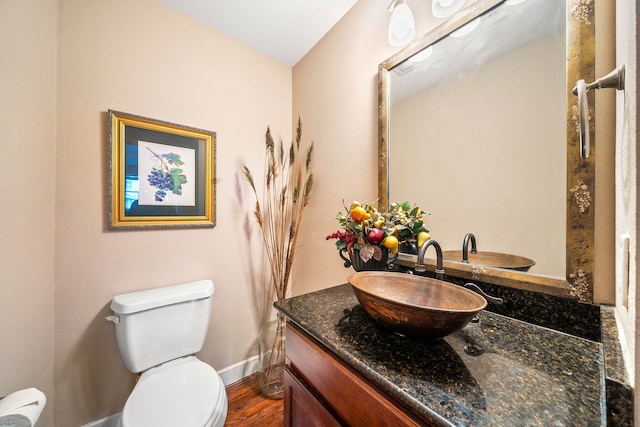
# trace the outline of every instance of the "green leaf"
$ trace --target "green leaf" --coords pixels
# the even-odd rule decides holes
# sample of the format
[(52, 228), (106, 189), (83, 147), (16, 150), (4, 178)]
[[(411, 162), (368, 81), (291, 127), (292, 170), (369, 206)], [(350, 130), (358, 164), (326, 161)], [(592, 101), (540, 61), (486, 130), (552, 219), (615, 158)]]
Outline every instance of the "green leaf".
[(166, 153), (161, 155), (167, 160), (169, 164), (174, 164), (178, 166), (183, 165), (184, 163), (181, 159), (180, 155), (173, 153)]
[(172, 192), (177, 195), (182, 195), (182, 184), (186, 184), (188, 182), (186, 177), (183, 173), (182, 175), (183, 169), (177, 168), (173, 168), (170, 170), (173, 183), (173, 187)]
[(408, 212), (411, 208), (411, 203), (408, 201), (406, 201), (401, 204), (402, 211)]

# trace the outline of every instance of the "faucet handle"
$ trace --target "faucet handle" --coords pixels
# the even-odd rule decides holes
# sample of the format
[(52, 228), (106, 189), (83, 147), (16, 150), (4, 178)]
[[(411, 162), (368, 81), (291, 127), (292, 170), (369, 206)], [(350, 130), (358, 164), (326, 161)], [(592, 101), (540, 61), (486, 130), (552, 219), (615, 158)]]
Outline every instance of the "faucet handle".
[(497, 305), (502, 305), (505, 301), (501, 298), (488, 295), (477, 285), (474, 283), (469, 282), (464, 285), (467, 288), (474, 291), (482, 296), (490, 303)]

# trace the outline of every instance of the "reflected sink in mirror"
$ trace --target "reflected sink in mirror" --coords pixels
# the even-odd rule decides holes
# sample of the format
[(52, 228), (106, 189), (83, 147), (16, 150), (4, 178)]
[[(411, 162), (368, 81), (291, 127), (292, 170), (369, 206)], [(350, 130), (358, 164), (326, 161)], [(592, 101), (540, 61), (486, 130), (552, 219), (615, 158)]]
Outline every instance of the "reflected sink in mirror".
[[(516, 255), (501, 253), (479, 251), (476, 253), (468, 253), (468, 260), (470, 264), (478, 266), (507, 269), (527, 272), (536, 262), (528, 258)], [(443, 259), (446, 261), (462, 262), (463, 255), (461, 250), (449, 250), (447, 251), (443, 251)]]
[(451, 283), (431, 278), (403, 273), (376, 271), (364, 271), (353, 274), (348, 279), (358, 300), (366, 312), (381, 325), (401, 335), (417, 338), (438, 338), (446, 336), (461, 329), (470, 322), (475, 314), (487, 307), (487, 301), (481, 296), (470, 290)]

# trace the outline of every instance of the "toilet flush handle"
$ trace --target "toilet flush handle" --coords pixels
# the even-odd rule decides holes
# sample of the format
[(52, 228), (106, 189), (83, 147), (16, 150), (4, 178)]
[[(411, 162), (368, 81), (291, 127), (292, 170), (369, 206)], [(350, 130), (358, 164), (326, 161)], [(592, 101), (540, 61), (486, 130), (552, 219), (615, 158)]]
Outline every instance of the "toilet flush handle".
[(106, 320), (112, 322), (116, 324), (119, 323), (120, 320), (119, 316), (116, 315), (113, 315), (105, 317)]

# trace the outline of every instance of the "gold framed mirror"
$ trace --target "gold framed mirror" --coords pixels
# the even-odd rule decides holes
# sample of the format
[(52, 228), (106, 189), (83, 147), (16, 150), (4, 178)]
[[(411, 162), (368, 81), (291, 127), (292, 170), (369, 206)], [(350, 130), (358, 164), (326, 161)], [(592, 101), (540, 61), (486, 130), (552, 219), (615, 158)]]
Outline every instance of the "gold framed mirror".
[[(578, 78), (591, 81), (595, 78), (594, 9), (576, 0), (528, 0), (521, 2), (506, 0), (477, 0), (379, 65), (379, 209), (386, 209), (389, 203), (410, 200), (432, 213), (424, 222), (444, 249), (461, 251), (464, 236), (471, 231), (476, 237), (478, 250), (530, 258), (537, 263), (527, 272), (444, 259), (447, 275), (593, 302), (594, 248), (595, 149), (589, 159), (581, 159), (579, 152), (579, 125), (576, 114), (577, 98), (571, 92)], [(400, 254), (399, 263), (413, 267), (416, 255)], [(594, 111), (590, 111), (589, 127), (593, 138)]]

